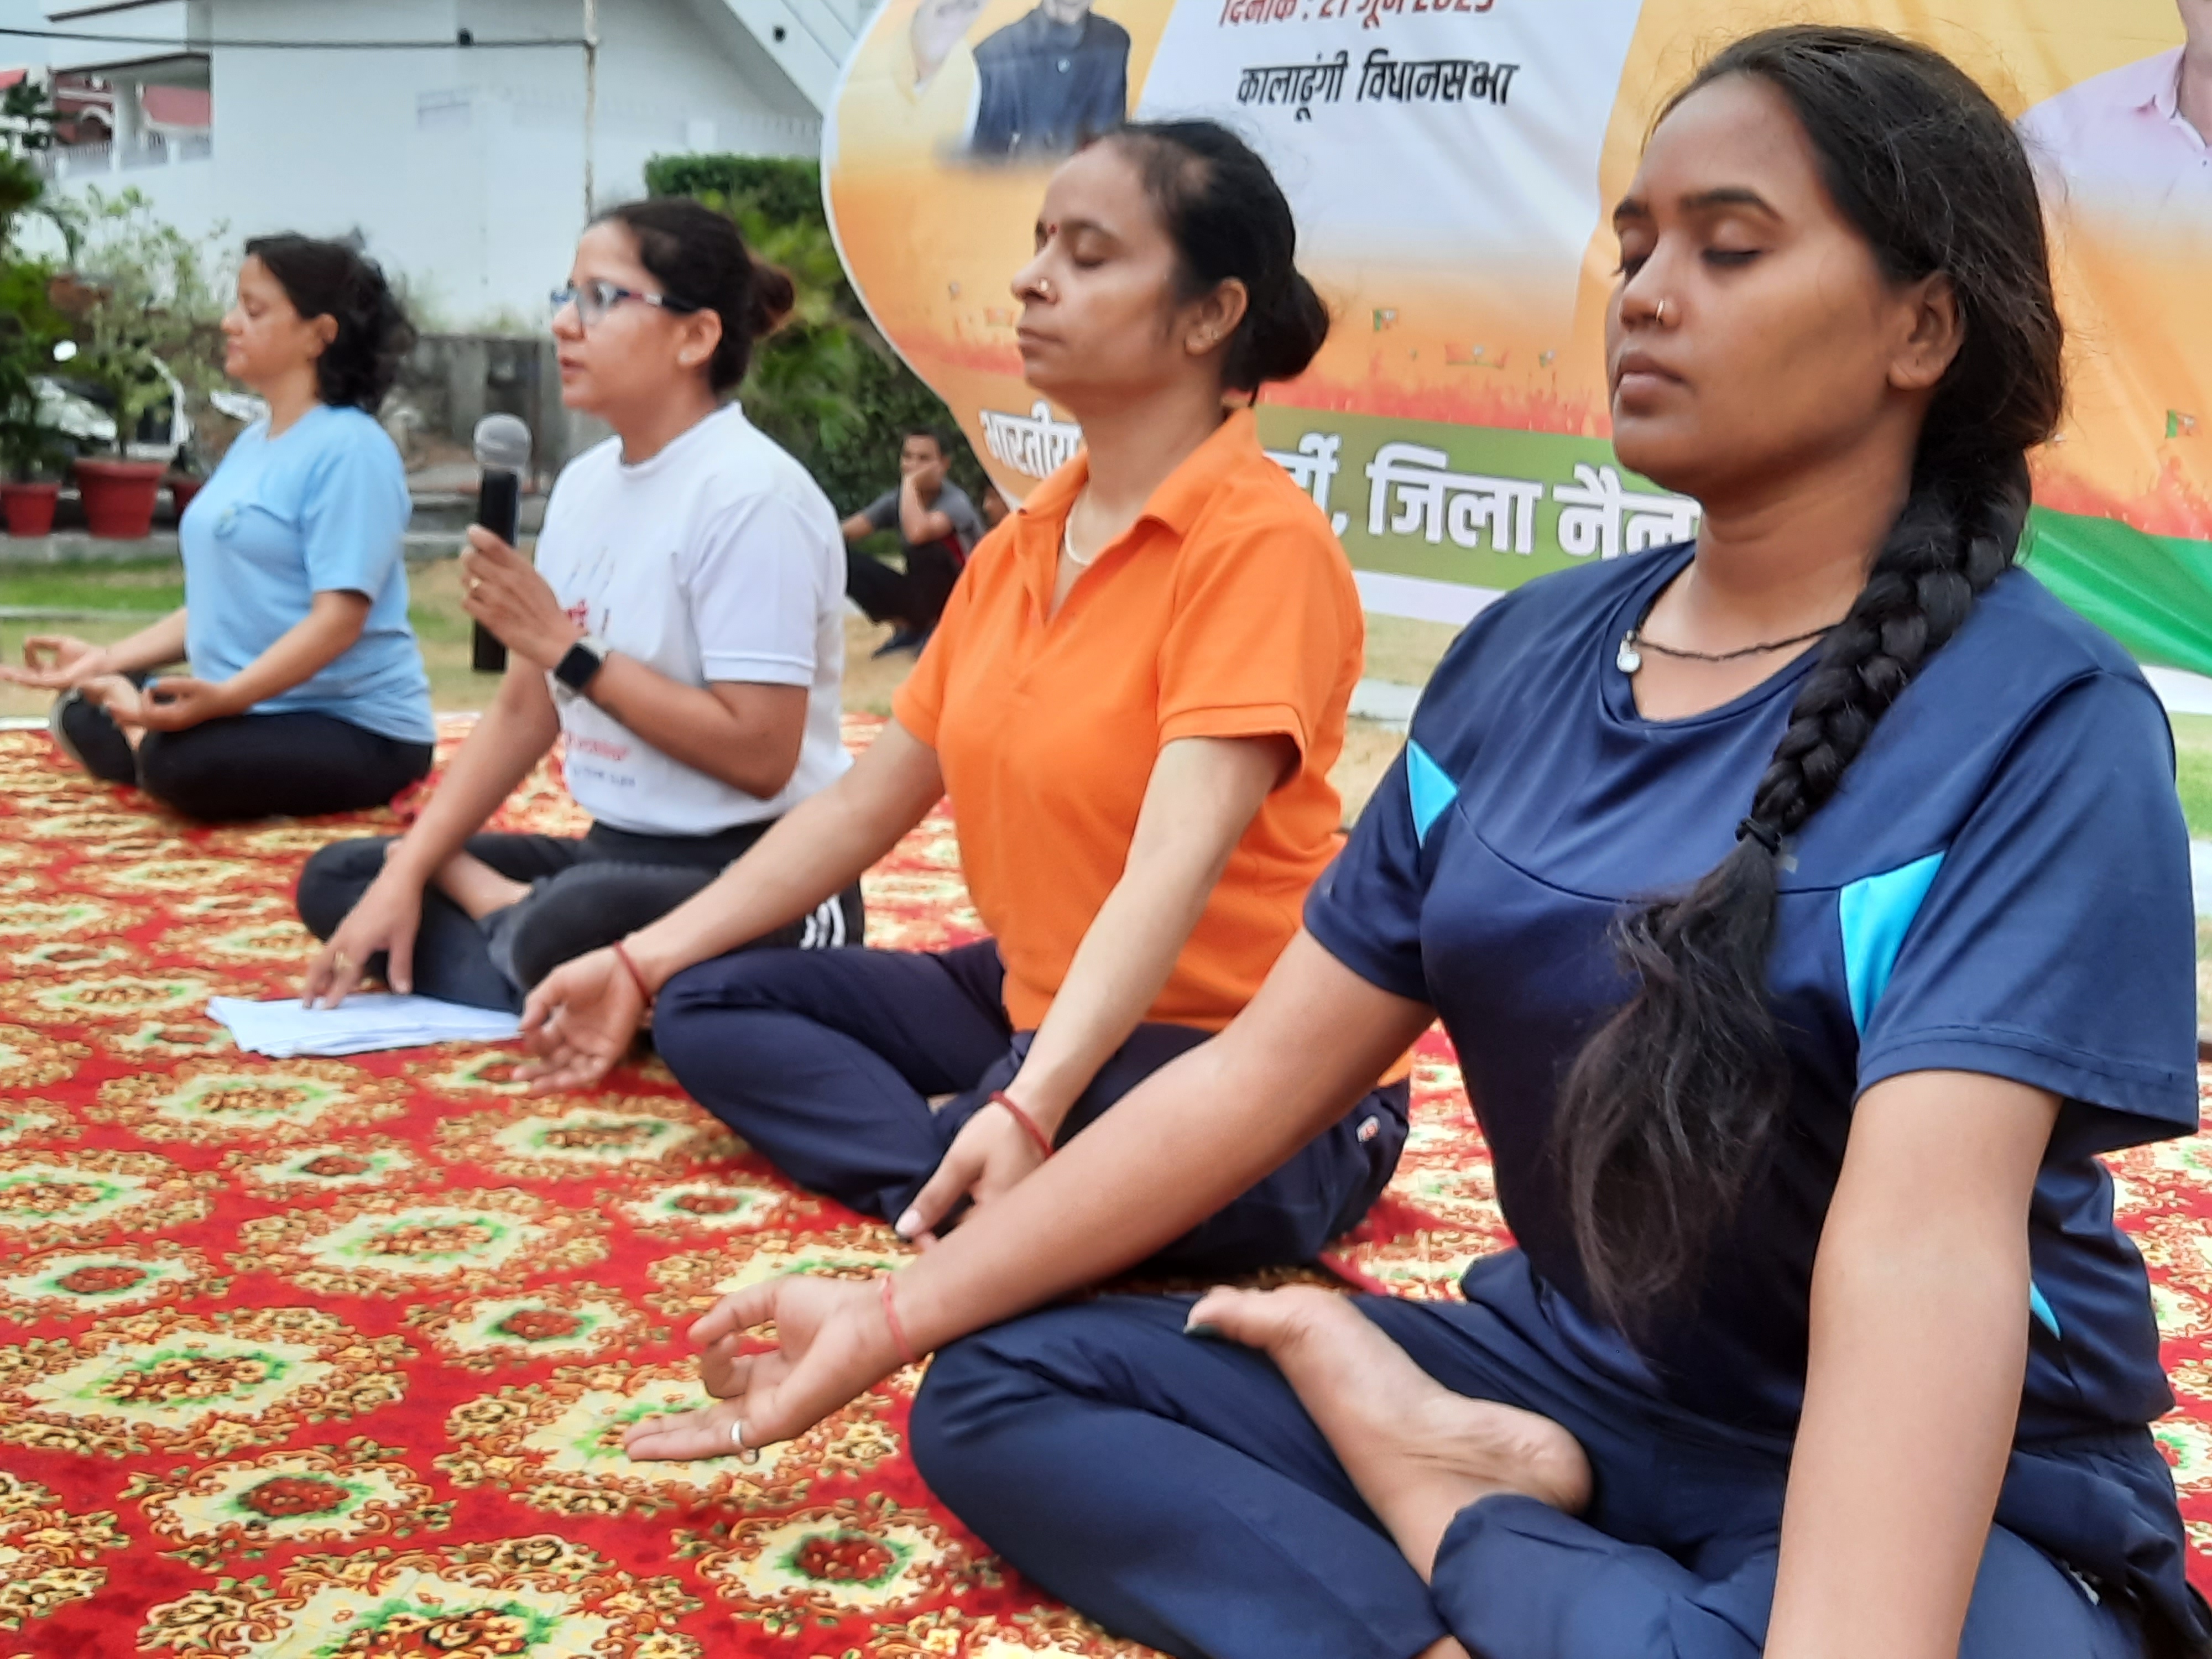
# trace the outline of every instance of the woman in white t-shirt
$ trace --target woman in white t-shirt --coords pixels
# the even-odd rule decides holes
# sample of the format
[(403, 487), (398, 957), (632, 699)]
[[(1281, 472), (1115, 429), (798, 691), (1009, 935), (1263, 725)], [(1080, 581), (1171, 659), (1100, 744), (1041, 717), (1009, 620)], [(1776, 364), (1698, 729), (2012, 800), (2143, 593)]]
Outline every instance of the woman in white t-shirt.
[[(617, 434), (573, 461), (555, 483), (533, 564), (480, 526), (463, 557), (465, 608), (507, 647), (513, 665), (422, 817), (404, 836), (339, 842), (310, 859), (299, 887), (301, 915), (326, 945), (307, 975), (306, 995), (335, 1003), (367, 975), (450, 1001), (519, 1010), (528, 988), (564, 960), (619, 939), (701, 890), (793, 805), (833, 781), (850, 763), (840, 740), (844, 551), (835, 510), (798, 462), (754, 428), (728, 392), (743, 379), (753, 342), (782, 319), (794, 297), (788, 276), (754, 262), (729, 219), (686, 198), (659, 198), (610, 210), (584, 233), (554, 318), (564, 404), (606, 420)], [(595, 822), (582, 839), (478, 833), (495, 811), (564, 732), (567, 784)], [(860, 898), (856, 885), (761, 945), (835, 945), (860, 942)]]

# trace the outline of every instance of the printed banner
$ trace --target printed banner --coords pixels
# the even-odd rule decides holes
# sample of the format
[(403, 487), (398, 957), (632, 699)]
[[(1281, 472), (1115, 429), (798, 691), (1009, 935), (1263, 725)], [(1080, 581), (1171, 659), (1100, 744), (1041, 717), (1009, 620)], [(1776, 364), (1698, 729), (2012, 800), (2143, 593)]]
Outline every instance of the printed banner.
[[(1022, 382), (1009, 279), (1024, 262), (1044, 179), (1071, 149), (1123, 117), (1212, 116), (1243, 132), (1275, 168), (1298, 217), (1301, 260), (1338, 320), (1308, 374), (1265, 394), (1262, 438), (1335, 523), (1373, 611), (1455, 622), (1534, 573), (1674, 541), (1694, 530), (1698, 508), (1622, 470), (1610, 452), (1601, 325), (1616, 258), (1607, 220), (1657, 108), (1707, 51), (1741, 33), (1802, 15), (1789, 0), (888, 0), (853, 57), (825, 130), (825, 193), (849, 271), (884, 334), (957, 412), (979, 456), (1012, 499), (1073, 453), (1080, 431)], [(1832, 0), (1823, 19), (1895, 28), (1948, 52), (2014, 112), (2043, 179), (2070, 341), (2071, 407), (2064, 431), (2036, 458), (2038, 508), (2030, 563), (2053, 588), (2147, 660), (2212, 674), (2212, 0)]]

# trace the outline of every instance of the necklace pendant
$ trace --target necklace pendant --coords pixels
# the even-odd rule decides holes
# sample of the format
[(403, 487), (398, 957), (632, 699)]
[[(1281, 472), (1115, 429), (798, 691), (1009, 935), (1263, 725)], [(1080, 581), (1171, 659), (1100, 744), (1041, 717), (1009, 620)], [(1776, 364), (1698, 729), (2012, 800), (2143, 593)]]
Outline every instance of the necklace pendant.
[(1625, 675), (1632, 676), (1640, 670), (1643, 661), (1641, 654), (1638, 648), (1635, 635), (1632, 632), (1625, 636), (1620, 645), (1615, 659), (1617, 668)]

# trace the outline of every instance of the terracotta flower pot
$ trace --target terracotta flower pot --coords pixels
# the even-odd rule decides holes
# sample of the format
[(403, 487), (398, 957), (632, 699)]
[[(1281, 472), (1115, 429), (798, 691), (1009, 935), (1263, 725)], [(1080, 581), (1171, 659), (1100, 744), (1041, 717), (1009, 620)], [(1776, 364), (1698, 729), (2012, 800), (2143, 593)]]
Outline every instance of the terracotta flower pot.
[(150, 534), (154, 510), (166, 467), (162, 462), (81, 459), (76, 462), (76, 472), (89, 532), (97, 538), (139, 539)]
[(52, 531), (60, 487), (58, 482), (0, 483), (0, 515), (3, 515), (9, 534), (19, 537), (43, 537)]
[(174, 516), (179, 521), (193, 498), (204, 485), (204, 480), (180, 476), (172, 476), (167, 481), (170, 491)]

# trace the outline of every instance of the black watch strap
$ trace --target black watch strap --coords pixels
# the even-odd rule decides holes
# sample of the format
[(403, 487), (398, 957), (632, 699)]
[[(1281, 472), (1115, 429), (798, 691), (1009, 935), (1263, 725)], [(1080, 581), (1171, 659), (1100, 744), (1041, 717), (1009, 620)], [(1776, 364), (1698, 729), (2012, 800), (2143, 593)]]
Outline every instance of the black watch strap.
[(574, 643), (553, 670), (555, 679), (578, 694), (584, 693), (604, 665), (605, 651), (587, 637)]

